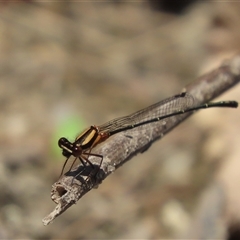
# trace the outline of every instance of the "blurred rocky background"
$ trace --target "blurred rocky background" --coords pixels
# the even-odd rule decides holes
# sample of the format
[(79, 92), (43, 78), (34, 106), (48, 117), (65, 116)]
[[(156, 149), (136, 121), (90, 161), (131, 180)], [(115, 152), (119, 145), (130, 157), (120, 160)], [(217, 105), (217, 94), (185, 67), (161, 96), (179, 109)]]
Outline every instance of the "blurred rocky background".
[[(58, 138), (64, 135), (72, 141), (84, 128), (94, 124), (101, 124), (114, 118), (126, 115), (179, 92), (186, 85), (202, 74), (218, 66), (223, 60), (231, 57), (240, 50), (240, 2), (217, 1), (120, 1), (90, 1), (86, 2), (42, 1), (6, 1), (0, 3), (0, 183), (1, 187), (0, 202), (0, 239), (22, 238), (29, 239), (156, 239), (169, 238), (208, 239), (213, 238), (233, 240), (240, 239), (240, 150), (239, 146), (240, 114), (238, 109), (218, 109), (204, 110), (197, 113), (155, 144), (143, 154), (136, 156), (104, 181), (97, 190), (92, 190), (75, 205), (45, 228), (40, 220), (56, 206), (50, 198), (51, 185), (58, 179), (64, 159), (57, 145)], [(239, 100), (240, 87), (236, 86), (218, 99)]]

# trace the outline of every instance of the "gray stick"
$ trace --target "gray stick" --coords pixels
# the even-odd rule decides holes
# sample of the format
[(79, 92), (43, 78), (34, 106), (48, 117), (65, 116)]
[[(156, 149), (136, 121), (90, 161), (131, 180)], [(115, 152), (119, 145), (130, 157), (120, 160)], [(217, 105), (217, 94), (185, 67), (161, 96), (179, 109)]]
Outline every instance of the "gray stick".
[[(73, 178), (77, 173), (76, 168), (62, 176), (58, 181), (53, 184), (51, 194), (51, 198), (57, 205), (55, 209), (47, 216), (42, 220), (44, 225), (47, 225), (52, 222), (55, 218), (61, 214), (74, 204), (84, 195), (93, 188), (96, 188), (107, 176), (113, 172), (120, 166), (137, 154), (145, 151), (150, 147), (153, 142), (162, 138), (167, 133), (192, 114), (193, 113), (186, 113), (158, 122), (144, 125), (136, 129), (129, 130), (116, 134), (94, 149), (94, 153), (103, 156), (103, 162), (97, 176), (92, 175), (88, 178), (82, 175), (78, 178)], [(236, 56), (215, 70), (201, 77), (189, 85), (185, 87), (184, 91), (186, 91), (194, 97), (196, 105), (203, 103), (208, 102), (238, 83), (240, 80), (240, 56)], [(95, 165), (99, 165), (99, 157), (90, 157), (89, 160)], [(92, 171), (91, 167), (85, 171), (84, 172)]]

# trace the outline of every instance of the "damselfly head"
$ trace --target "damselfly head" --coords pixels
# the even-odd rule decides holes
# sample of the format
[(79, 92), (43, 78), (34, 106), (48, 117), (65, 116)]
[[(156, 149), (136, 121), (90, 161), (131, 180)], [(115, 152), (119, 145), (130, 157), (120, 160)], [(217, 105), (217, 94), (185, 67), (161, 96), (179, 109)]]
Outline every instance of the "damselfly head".
[(68, 139), (61, 137), (63, 138), (60, 138), (58, 142), (58, 146), (63, 150), (62, 153), (62, 155), (68, 158), (72, 155), (73, 144), (67, 140)]

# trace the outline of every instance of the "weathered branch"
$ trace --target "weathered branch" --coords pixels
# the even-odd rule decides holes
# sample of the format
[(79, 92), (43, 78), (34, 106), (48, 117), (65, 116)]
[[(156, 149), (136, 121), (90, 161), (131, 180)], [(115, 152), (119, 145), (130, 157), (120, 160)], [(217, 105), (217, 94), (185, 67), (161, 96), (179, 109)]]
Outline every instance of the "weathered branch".
[[(75, 178), (73, 177), (83, 168), (79, 166), (71, 171), (66, 173), (52, 186), (51, 197), (53, 201), (57, 204), (56, 208), (46, 217), (43, 220), (44, 225), (51, 223), (54, 219), (74, 204), (84, 195), (93, 188), (95, 188), (110, 174), (127, 161), (137, 154), (145, 151), (150, 147), (152, 143), (161, 138), (168, 132), (189, 116), (192, 114), (190, 113), (176, 116), (154, 123), (147, 124), (137, 128), (139, 129), (134, 129), (119, 133), (111, 137), (98, 147), (94, 148), (94, 153), (99, 154), (104, 156), (101, 167), (97, 174), (90, 174), (90, 177), (85, 177), (93, 172), (91, 167), (87, 167), (79, 177)], [(196, 105), (209, 101), (218, 96), (236, 84), (240, 81), (240, 54), (224, 64), (215, 70), (201, 77), (196, 81), (187, 86), (184, 90), (185, 90), (194, 96)], [(94, 165), (98, 166), (99, 162), (99, 158), (95, 157), (90, 157), (89, 159)]]

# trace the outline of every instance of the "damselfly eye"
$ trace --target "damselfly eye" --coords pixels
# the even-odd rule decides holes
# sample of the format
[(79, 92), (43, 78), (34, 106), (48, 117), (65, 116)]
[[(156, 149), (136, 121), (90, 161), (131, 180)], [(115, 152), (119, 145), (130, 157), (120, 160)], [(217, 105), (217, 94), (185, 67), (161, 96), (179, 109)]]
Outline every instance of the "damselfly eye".
[(72, 153), (64, 149), (63, 148), (62, 154), (63, 156), (69, 158), (72, 154)]
[(67, 143), (68, 144), (69, 141), (65, 138), (63, 137), (58, 140), (58, 145), (61, 149), (63, 145), (64, 147)]

